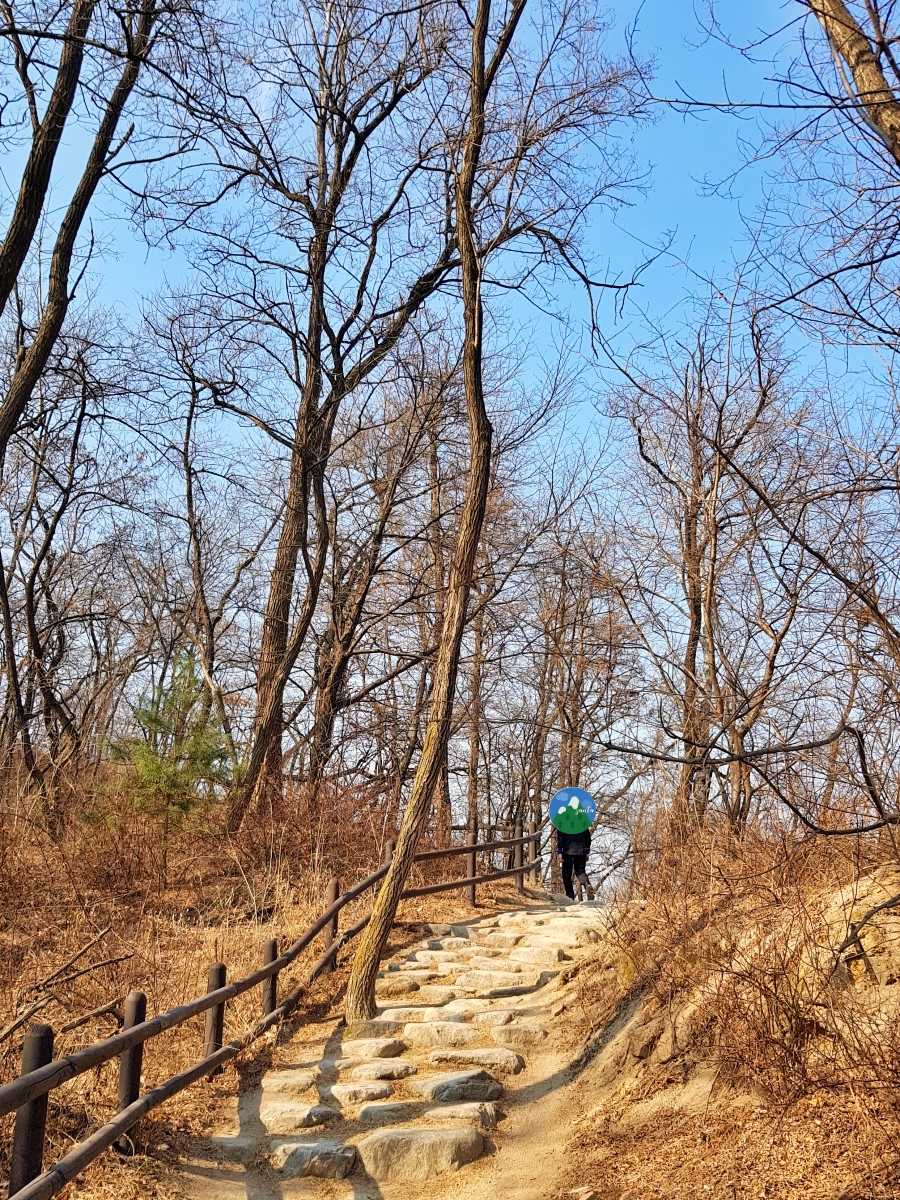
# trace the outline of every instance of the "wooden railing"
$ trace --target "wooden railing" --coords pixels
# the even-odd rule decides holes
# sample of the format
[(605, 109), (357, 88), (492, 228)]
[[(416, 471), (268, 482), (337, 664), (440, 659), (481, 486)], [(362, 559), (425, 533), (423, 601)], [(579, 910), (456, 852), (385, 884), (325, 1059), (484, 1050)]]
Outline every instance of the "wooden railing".
[[(49, 1200), (111, 1145), (127, 1153), (131, 1146), (126, 1136), (143, 1116), (204, 1077), (210, 1077), (290, 1014), (311, 982), (320, 974), (333, 968), (339, 950), (367, 926), (369, 915), (338, 935), (339, 913), (352, 901), (377, 886), (388, 870), (393, 848), (390, 844), (387, 862), (341, 895), (337, 879), (329, 883), (324, 913), (280, 955), (274, 938), (263, 946), (263, 966), (249, 975), (227, 985), (225, 963), (210, 964), (206, 994), (152, 1018), (146, 1019), (146, 996), (137, 990), (127, 996), (122, 1030), (113, 1036), (59, 1059), (53, 1059), (54, 1030), (45, 1024), (31, 1024), (24, 1037), (20, 1076), (0, 1088), (0, 1116), (16, 1111), (8, 1192), (9, 1200)], [(118, 1061), (118, 1108), (117, 1115), (44, 1172), (43, 1159), (49, 1093), (69, 1080), (117, 1057)], [(417, 854), (416, 862), (466, 855), (466, 877), (405, 890), (403, 899), (467, 887), (469, 901), (474, 907), (478, 885), (513, 876), (522, 892), (526, 873), (538, 874), (538, 836), (532, 822), (526, 835), (518, 821), (513, 838), (478, 844), (470, 831), (465, 845)], [(206, 1013), (203, 1058), (188, 1069), (141, 1095), (140, 1084), (145, 1043), (201, 1014)], [(226, 1003), (256, 987), (261, 987), (261, 1017), (248, 1032), (224, 1044)], [(278, 976), (324, 931), (326, 949), (299, 985), (278, 1004)], [(513, 850), (514, 867), (476, 875), (476, 854), (504, 850)]]

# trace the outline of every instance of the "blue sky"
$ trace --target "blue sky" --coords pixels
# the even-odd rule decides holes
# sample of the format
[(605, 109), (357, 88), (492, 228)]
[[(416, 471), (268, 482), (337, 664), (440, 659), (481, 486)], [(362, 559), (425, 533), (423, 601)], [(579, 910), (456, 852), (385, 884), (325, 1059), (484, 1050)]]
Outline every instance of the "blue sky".
[[(671, 249), (645, 275), (634, 301), (656, 320), (677, 322), (680, 309), (692, 291), (703, 288), (702, 280), (712, 277), (728, 282), (732, 267), (748, 249), (743, 218), (751, 216), (763, 197), (765, 167), (742, 170), (730, 184), (729, 193), (710, 194), (709, 183), (728, 179), (746, 160), (739, 139), (756, 140), (758, 115), (741, 121), (731, 114), (712, 111), (686, 116), (660, 105), (654, 123), (638, 131), (635, 142), (638, 157), (651, 169), (649, 192), (612, 221), (598, 221), (593, 234), (600, 245), (608, 245), (611, 259), (623, 269), (642, 252), (642, 244), (661, 245), (671, 236)], [(638, 52), (656, 57), (655, 94), (663, 98), (688, 94), (702, 100), (739, 99), (750, 103), (775, 94), (768, 77), (772, 70), (763, 63), (754, 63), (719, 42), (705, 37), (698, 12), (691, 0), (629, 0), (616, 6), (618, 31), (637, 19), (635, 42)], [(719, 15), (729, 35), (738, 41), (754, 41), (761, 29), (777, 30), (796, 6), (793, 1), (755, 0), (748, 21), (745, 6), (719, 3)]]
[[(661, 261), (644, 280), (643, 295), (658, 315), (679, 303), (695, 283), (677, 258), (682, 258), (702, 275), (726, 273), (733, 258), (740, 256), (743, 233), (741, 208), (750, 213), (760, 198), (760, 172), (749, 172), (738, 179), (733, 198), (703, 195), (703, 179), (726, 176), (742, 162), (737, 134), (752, 135), (752, 127), (726, 114), (709, 113), (699, 117), (685, 117), (661, 107), (654, 123), (639, 129), (634, 140), (638, 161), (651, 169), (648, 194), (613, 220), (601, 216), (591, 233), (599, 254), (608, 256), (613, 268), (625, 272), (645, 254), (642, 244), (658, 245), (670, 231), (675, 234), (672, 255)], [(610, 42), (611, 53), (622, 47), (624, 29), (638, 17), (636, 45), (640, 53), (657, 57), (656, 90), (660, 96), (678, 95), (678, 85), (701, 98), (721, 98), (726, 80), (731, 97), (754, 100), (771, 91), (764, 66), (752, 64), (721, 44), (703, 40), (701, 25), (692, 0), (625, 0), (612, 6), (616, 24)], [(128, 307), (161, 284), (166, 276), (178, 278), (182, 273), (181, 259), (164, 251), (147, 251), (127, 227), (117, 222), (113, 238), (118, 260), (110, 256), (104, 267), (106, 295)], [(787, 5), (771, 0), (755, 0), (752, 24), (725, 10), (740, 7), (722, 5), (722, 16), (736, 37), (754, 33), (759, 27), (776, 28), (785, 20)]]

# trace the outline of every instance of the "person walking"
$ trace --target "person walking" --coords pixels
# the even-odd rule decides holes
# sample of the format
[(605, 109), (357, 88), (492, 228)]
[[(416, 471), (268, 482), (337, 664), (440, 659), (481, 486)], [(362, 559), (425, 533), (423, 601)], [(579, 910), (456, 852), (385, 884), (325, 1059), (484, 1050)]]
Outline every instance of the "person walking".
[(594, 893), (586, 872), (587, 859), (590, 853), (591, 839), (590, 829), (575, 833), (567, 833), (556, 830), (557, 852), (559, 856), (565, 893), (570, 899), (575, 900), (573, 874), (586, 890), (589, 899), (594, 900)]

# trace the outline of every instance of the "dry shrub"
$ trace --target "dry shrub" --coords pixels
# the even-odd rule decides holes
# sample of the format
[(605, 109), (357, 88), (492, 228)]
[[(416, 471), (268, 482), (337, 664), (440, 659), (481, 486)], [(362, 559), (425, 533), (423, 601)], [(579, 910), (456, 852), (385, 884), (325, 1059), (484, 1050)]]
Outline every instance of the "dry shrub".
[(847, 956), (837, 952), (851, 925), (875, 904), (900, 891), (900, 876), (880, 839), (790, 839), (753, 829), (738, 838), (720, 827), (675, 844), (660, 822), (642, 829), (632, 877), (617, 899), (609, 936), (615, 949), (615, 987), (595, 976), (592, 1025), (601, 1029), (630, 997), (641, 995), (672, 1021), (681, 1013), (690, 1015), (689, 1058), (717, 1065), (721, 1078), (747, 1088), (761, 1088), (776, 1102), (790, 1103), (823, 1089), (858, 1088), (895, 1091), (900, 1080), (900, 909), (882, 912), (861, 930), (861, 947)]

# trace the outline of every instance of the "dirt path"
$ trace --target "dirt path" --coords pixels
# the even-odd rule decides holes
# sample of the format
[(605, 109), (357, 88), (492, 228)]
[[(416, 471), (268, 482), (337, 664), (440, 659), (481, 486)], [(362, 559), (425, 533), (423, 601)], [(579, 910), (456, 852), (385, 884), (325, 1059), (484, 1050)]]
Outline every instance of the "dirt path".
[(379, 1019), (348, 1030), (337, 1020), (316, 1027), (306, 1026), (278, 1051), (260, 1086), (242, 1094), (229, 1119), (208, 1141), (197, 1143), (181, 1170), (180, 1185), (189, 1200), (289, 1200), (300, 1197), (324, 1200), (477, 1200), (546, 1200), (566, 1167), (563, 1151), (582, 1108), (567, 1068), (578, 1048), (567, 1034), (567, 969), (587, 954), (600, 929), (601, 914), (591, 905), (520, 909), (450, 927), (432, 927), (433, 934), (384, 967), (379, 980)]

